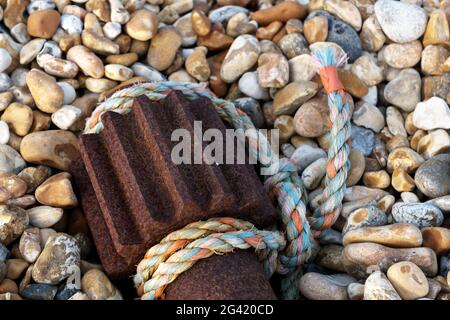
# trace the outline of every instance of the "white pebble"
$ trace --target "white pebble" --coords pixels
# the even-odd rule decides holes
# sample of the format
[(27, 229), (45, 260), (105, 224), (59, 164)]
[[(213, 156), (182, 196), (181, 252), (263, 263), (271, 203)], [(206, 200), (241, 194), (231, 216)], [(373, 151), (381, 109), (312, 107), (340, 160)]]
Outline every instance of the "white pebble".
[(0, 92), (3, 92), (7, 90), (12, 86), (12, 82), (8, 74), (4, 73), (0, 73)]
[(13, 86), (22, 87), (26, 86), (26, 76), (29, 71), (28, 69), (22, 68), (16, 68), (11, 74), (11, 78)]
[(35, 0), (30, 3), (30, 5), (28, 5), (27, 10), (28, 14), (30, 14), (34, 12), (49, 9), (53, 9), (57, 6), (56, 5), (53, 1), (47, 0)]
[(23, 23), (19, 23), (12, 27), (10, 31), (12, 36), (16, 39), (15, 40), (22, 44), (28, 43), (30, 41), (30, 37), (27, 31), (27, 26)]
[(269, 96), (268, 89), (260, 87), (258, 83), (258, 79), (257, 72), (255, 71), (253, 72), (247, 72), (243, 74), (238, 83), (240, 91), (246, 95), (255, 99), (262, 100), (268, 100)]
[(12, 58), (8, 52), (8, 51), (3, 48), (0, 48), (0, 73), (4, 71), (11, 65), (12, 59)]
[(118, 36), (120, 35), (121, 31), (121, 24), (116, 22), (107, 22), (103, 27), (103, 31), (105, 35), (108, 39), (113, 40)]
[(69, 104), (73, 102), (75, 100), (76, 96), (76, 92), (74, 88), (69, 83), (65, 82), (58, 82), (57, 84), (63, 89), (64, 95), (64, 100), (63, 104)]
[(111, 20), (112, 22), (116, 22), (122, 24), (124, 24), (128, 22), (130, 18), (130, 14), (129, 13), (124, 7), (122, 1), (118, 0), (109, 0), (111, 11)]
[(10, 136), (10, 132), (9, 127), (7, 123), (1, 120), (0, 121), (0, 144), (7, 144), (9, 140)]
[(445, 100), (441, 98), (437, 97), (432, 97), (425, 101), (418, 103), (413, 113), (413, 123), (417, 128), (425, 130), (442, 129), (450, 129), (450, 109)]
[(65, 130), (70, 129), (68, 128), (72, 125), (80, 118), (81, 114), (81, 110), (73, 106), (69, 105), (63, 105), (60, 109), (53, 113), (51, 117), (52, 122), (59, 128)]
[(120, 81), (124, 81), (128, 80), (133, 77), (133, 73), (132, 69), (129, 68), (119, 64), (109, 64), (105, 66), (105, 76), (110, 79)]
[(147, 80), (153, 82), (158, 82), (165, 81), (166, 79), (164, 75), (162, 73), (148, 65), (139, 62), (135, 62), (131, 67), (133, 71), (135, 76), (143, 77)]
[(81, 34), (81, 33), (83, 29), (83, 23), (80, 18), (74, 15), (64, 14), (61, 17), (61, 28), (65, 30), (68, 34)]
[(372, 105), (377, 105), (378, 97), (377, 86), (372, 86), (368, 88), (368, 92), (366, 96), (362, 97), (362, 100)]

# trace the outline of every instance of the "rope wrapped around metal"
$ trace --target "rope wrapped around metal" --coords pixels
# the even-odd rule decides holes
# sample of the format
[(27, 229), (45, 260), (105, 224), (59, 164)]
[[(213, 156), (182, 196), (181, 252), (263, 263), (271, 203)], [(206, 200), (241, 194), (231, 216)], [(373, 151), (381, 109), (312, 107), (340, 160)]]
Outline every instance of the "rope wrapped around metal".
[(115, 92), (97, 107), (87, 120), (84, 133), (98, 133), (102, 130), (101, 115), (108, 111), (123, 113), (129, 112), (134, 98), (144, 94), (151, 100), (161, 100), (170, 90), (179, 90), (189, 99), (205, 97), (211, 100), (222, 119), (232, 125), (235, 129), (250, 130), (251, 134), (247, 135), (250, 155), (255, 157), (266, 168), (275, 168), (274, 174), (266, 179), (265, 187), (270, 194), (276, 197), (280, 211), (284, 237), (276, 231), (261, 231), (245, 221), (229, 218), (211, 219), (205, 222), (199, 221), (169, 235), (158, 244), (148, 250), (144, 258), (138, 266), (134, 282), (143, 292), (142, 299), (154, 299), (162, 297), (164, 288), (182, 272), (188, 269), (199, 259), (205, 258), (215, 253), (223, 253), (232, 252), (234, 248), (254, 248), (264, 260), (264, 266), (268, 276), (276, 272), (284, 275), (281, 285), (283, 299), (295, 299), (299, 297), (298, 282), (302, 264), (310, 259), (317, 245), (314, 238), (319, 236), (321, 231), (331, 227), (340, 213), (349, 163), (348, 159), (349, 147), (346, 142), (350, 137), (349, 111), (344, 92), (336, 74), (336, 65), (345, 61), (345, 57), (341, 57), (338, 62), (332, 49), (326, 49), (315, 53), (319, 73), (327, 94), (331, 120), (333, 125), (329, 134), (330, 146), (328, 152), (326, 183), (320, 207), (307, 217), (307, 194), (298, 172), (299, 167), (295, 158), (279, 158), (273, 153), (266, 136), (257, 130), (248, 116), (231, 102), (217, 97), (202, 85), (194, 83), (182, 83), (169, 81), (156, 83), (142, 82)]

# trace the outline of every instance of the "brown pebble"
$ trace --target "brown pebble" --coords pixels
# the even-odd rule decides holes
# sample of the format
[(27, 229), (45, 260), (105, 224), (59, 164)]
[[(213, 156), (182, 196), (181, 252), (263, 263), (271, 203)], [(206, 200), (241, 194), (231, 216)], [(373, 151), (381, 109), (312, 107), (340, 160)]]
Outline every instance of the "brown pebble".
[(285, 1), (272, 7), (265, 9), (257, 11), (251, 14), (251, 19), (256, 21), (261, 25), (267, 25), (274, 21), (280, 21), (285, 22), (289, 20), (294, 18), (303, 19), (306, 15), (307, 11), (306, 11), (305, 7), (295, 2), (288, 1), (290, 2)]
[(42, 10), (34, 12), (29, 16), (27, 26), (27, 30), (30, 35), (34, 37), (48, 39), (52, 37), (56, 31), (59, 25), (60, 21), (60, 15), (58, 11), (50, 9), (45, 9), (47, 10)]

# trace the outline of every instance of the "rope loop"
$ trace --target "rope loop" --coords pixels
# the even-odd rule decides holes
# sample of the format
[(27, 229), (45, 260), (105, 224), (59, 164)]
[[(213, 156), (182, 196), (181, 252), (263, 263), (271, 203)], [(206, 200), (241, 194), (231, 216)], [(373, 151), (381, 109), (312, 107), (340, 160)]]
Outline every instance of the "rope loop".
[(265, 187), (269, 194), (276, 198), (281, 214), (281, 219), (285, 238), (275, 231), (260, 231), (247, 222), (238, 219), (226, 218), (195, 222), (178, 231), (173, 232), (156, 245), (148, 250), (144, 258), (139, 264), (134, 278), (135, 284), (143, 288), (145, 299), (153, 299), (162, 297), (164, 288), (182, 272), (188, 269), (198, 260), (214, 254), (231, 252), (235, 248), (254, 248), (264, 259), (264, 267), (268, 276), (275, 272), (285, 275), (282, 281), (282, 294), (284, 299), (296, 299), (299, 295), (297, 284), (301, 265), (312, 257), (317, 245), (314, 238), (320, 236), (320, 232), (331, 227), (339, 216), (346, 187), (345, 183), (350, 165), (349, 159), (350, 114), (343, 87), (338, 78), (336, 68), (345, 62), (346, 57), (337, 57), (336, 52), (330, 48), (313, 53), (319, 73), (328, 97), (332, 126), (329, 136), (330, 143), (324, 189), (321, 204), (312, 214), (307, 216), (307, 194), (299, 175), (296, 159), (280, 158), (273, 153), (270, 143), (265, 135), (257, 131), (250, 118), (231, 102), (218, 98), (204, 86), (194, 83), (182, 83), (170, 81), (160, 82), (141, 82), (117, 91), (95, 108), (91, 116), (86, 122), (84, 133), (99, 133), (103, 128), (101, 117), (106, 111), (114, 111), (122, 114), (130, 111), (134, 97), (145, 95), (151, 100), (161, 100), (172, 90), (179, 90), (190, 100), (200, 97), (209, 98), (213, 103), (219, 115), (236, 129), (248, 130), (253, 128), (257, 133), (248, 136), (250, 156), (258, 160), (262, 167), (275, 168), (274, 174), (266, 178)]

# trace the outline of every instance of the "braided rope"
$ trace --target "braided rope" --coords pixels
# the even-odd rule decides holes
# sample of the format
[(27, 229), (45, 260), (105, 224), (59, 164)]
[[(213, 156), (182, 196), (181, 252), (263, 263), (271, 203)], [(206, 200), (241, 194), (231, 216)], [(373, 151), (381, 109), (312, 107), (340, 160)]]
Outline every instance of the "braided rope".
[[(140, 286), (144, 293), (140, 299), (151, 300), (162, 298), (165, 287), (176, 279), (180, 274), (189, 269), (199, 260), (209, 257), (214, 254), (223, 254), (233, 252), (235, 248), (242, 249), (254, 248), (260, 260), (269, 262), (285, 245), (285, 239), (279, 232), (273, 231), (257, 230), (252, 223), (237, 219), (225, 217), (227, 218), (213, 218), (206, 221), (200, 221), (192, 223), (168, 235), (158, 244), (148, 250), (137, 268), (137, 273), (134, 277), (135, 286)], [(269, 265), (265, 263), (264, 268), (266, 274), (269, 278), (275, 270)]]
[[(320, 207), (315, 210), (312, 216), (306, 217), (307, 194), (297, 171), (299, 166), (294, 159), (278, 158), (273, 155), (267, 138), (257, 130), (252, 130), (249, 136), (250, 156), (254, 156), (265, 167), (276, 168), (276, 172), (266, 180), (265, 186), (271, 194), (275, 196), (281, 210), (281, 218), (286, 233), (287, 245), (277, 245), (280, 254), (273, 250), (264, 253), (264, 266), (267, 274), (271, 274), (275, 271), (285, 275), (282, 282), (282, 294), (284, 299), (296, 299), (299, 295), (297, 284), (300, 273), (300, 266), (312, 256), (312, 251), (316, 245), (310, 228), (314, 229), (314, 235), (319, 237), (320, 231), (331, 227), (339, 216), (346, 187), (345, 182), (350, 165), (348, 160), (349, 147), (346, 141), (350, 138), (350, 114), (344, 91), (340, 89), (328, 93), (328, 102), (330, 109), (330, 118), (333, 124), (329, 136), (330, 146), (328, 152), (328, 160), (326, 174), (326, 186), (324, 190)], [(191, 267), (197, 260), (211, 255), (215, 252), (231, 252), (234, 247), (245, 248), (252, 246), (247, 240), (255, 236), (241, 220), (242, 224), (239, 228), (222, 232), (210, 225), (204, 227), (202, 222), (191, 224), (167, 237), (159, 244), (149, 250), (139, 265), (135, 281), (137, 285), (142, 284), (145, 293), (143, 297), (151, 299), (161, 297), (164, 288), (182, 272)], [(230, 123), (234, 128), (245, 130), (255, 128), (249, 117), (232, 103), (214, 96), (209, 90), (198, 84), (167, 81), (159, 83), (145, 82), (117, 91), (95, 109), (91, 117), (87, 119), (85, 133), (97, 133), (102, 130), (101, 115), (108, 111), (123, 113), (130, 112), (133, 99), (143, 94), (151, 100), (159, 100), (165, 97), (170, 90), (180, 90), (189, 100), (203, 96), (211, 100), (222, 119)], [(326, 67), (338, 65), (334, 51), (328, 49), (314, 53), (320, 70)], [(258, 235), (265, 244), (269, 234)], [(325, 87), (326, 79), (322, 78)]]
[[(297, 171), (298, 166), (294, 159), (278, 159), (273, 153), (267, 138), (259, 130), (250, 130), (249, 141), (250, 155), (256, 157), (263, 167), (274, 168), (278, 171), (266, 182), (266, 187), (275, 195), (282, 212), (282, 221), (285, 227), (287, 237), (289, 244), (286, 251), (280, 254), (278, 261), (272, 258), (270, 263), (277, 266), (277, 272), (284, 275), (297, 270), (302, 262), (310, 257), (311, 248), (313, 244), (310, 240), (311, 234), (306, 216), (306, 209), (307, 195)], [(133, 99), (141, 95), (145, 95), (151, 100), (159, 100), (163, 98), (172, 90), (179, 90), (189, 99), (194, 99), (203, 96), (211, 100), (222, 119), (230, 123), (235, 129), (256, 129), (251, 120), (244, 112), (237, 108), (229, 101), (217, 98), (208, 90), (199, 84), (191, 83), (180, 83), (168, 81), (157, 83), (145, 82), (117, 91), (95, 109), (91, 117), (87, 119), (85, 133), (99, 133), (103, 128), (101, 117), (106, 111), (114, 111), (122, 114), (130, 111)], [(299, 296), (296, 284), (290, 291), (291, 293), (284, 298), (293, 299)], [(285, 284), (286, 291), (290, 285)]]
[(326, 171), (325, 186), (322, 196), (320, 206), (314, 210), (313, 216), (309, 220), (311, 227), (318, 231), (314, 236), (319, 236), (321, 230), (329, 229), (336, 221), (342, 209), (342, 201), (345, 193), (346, 187), (345, 183), (350, 166), (349, 156), (350, 148), (348, 143), (351, 133), (349, 106), (342, 85), (337, 77), (336, 68), (345, 62), (346, 57), (336, 57), (334, 50), (328, 49), (315, 52), (314, 56), (318, 63), (322, 82), (328, 94), (328, 103), (330, 110), (330, 119), (332, 123), (332, 127), (328, 135), (328, 140), (330, 144), (328, 150), (328, 158)]

